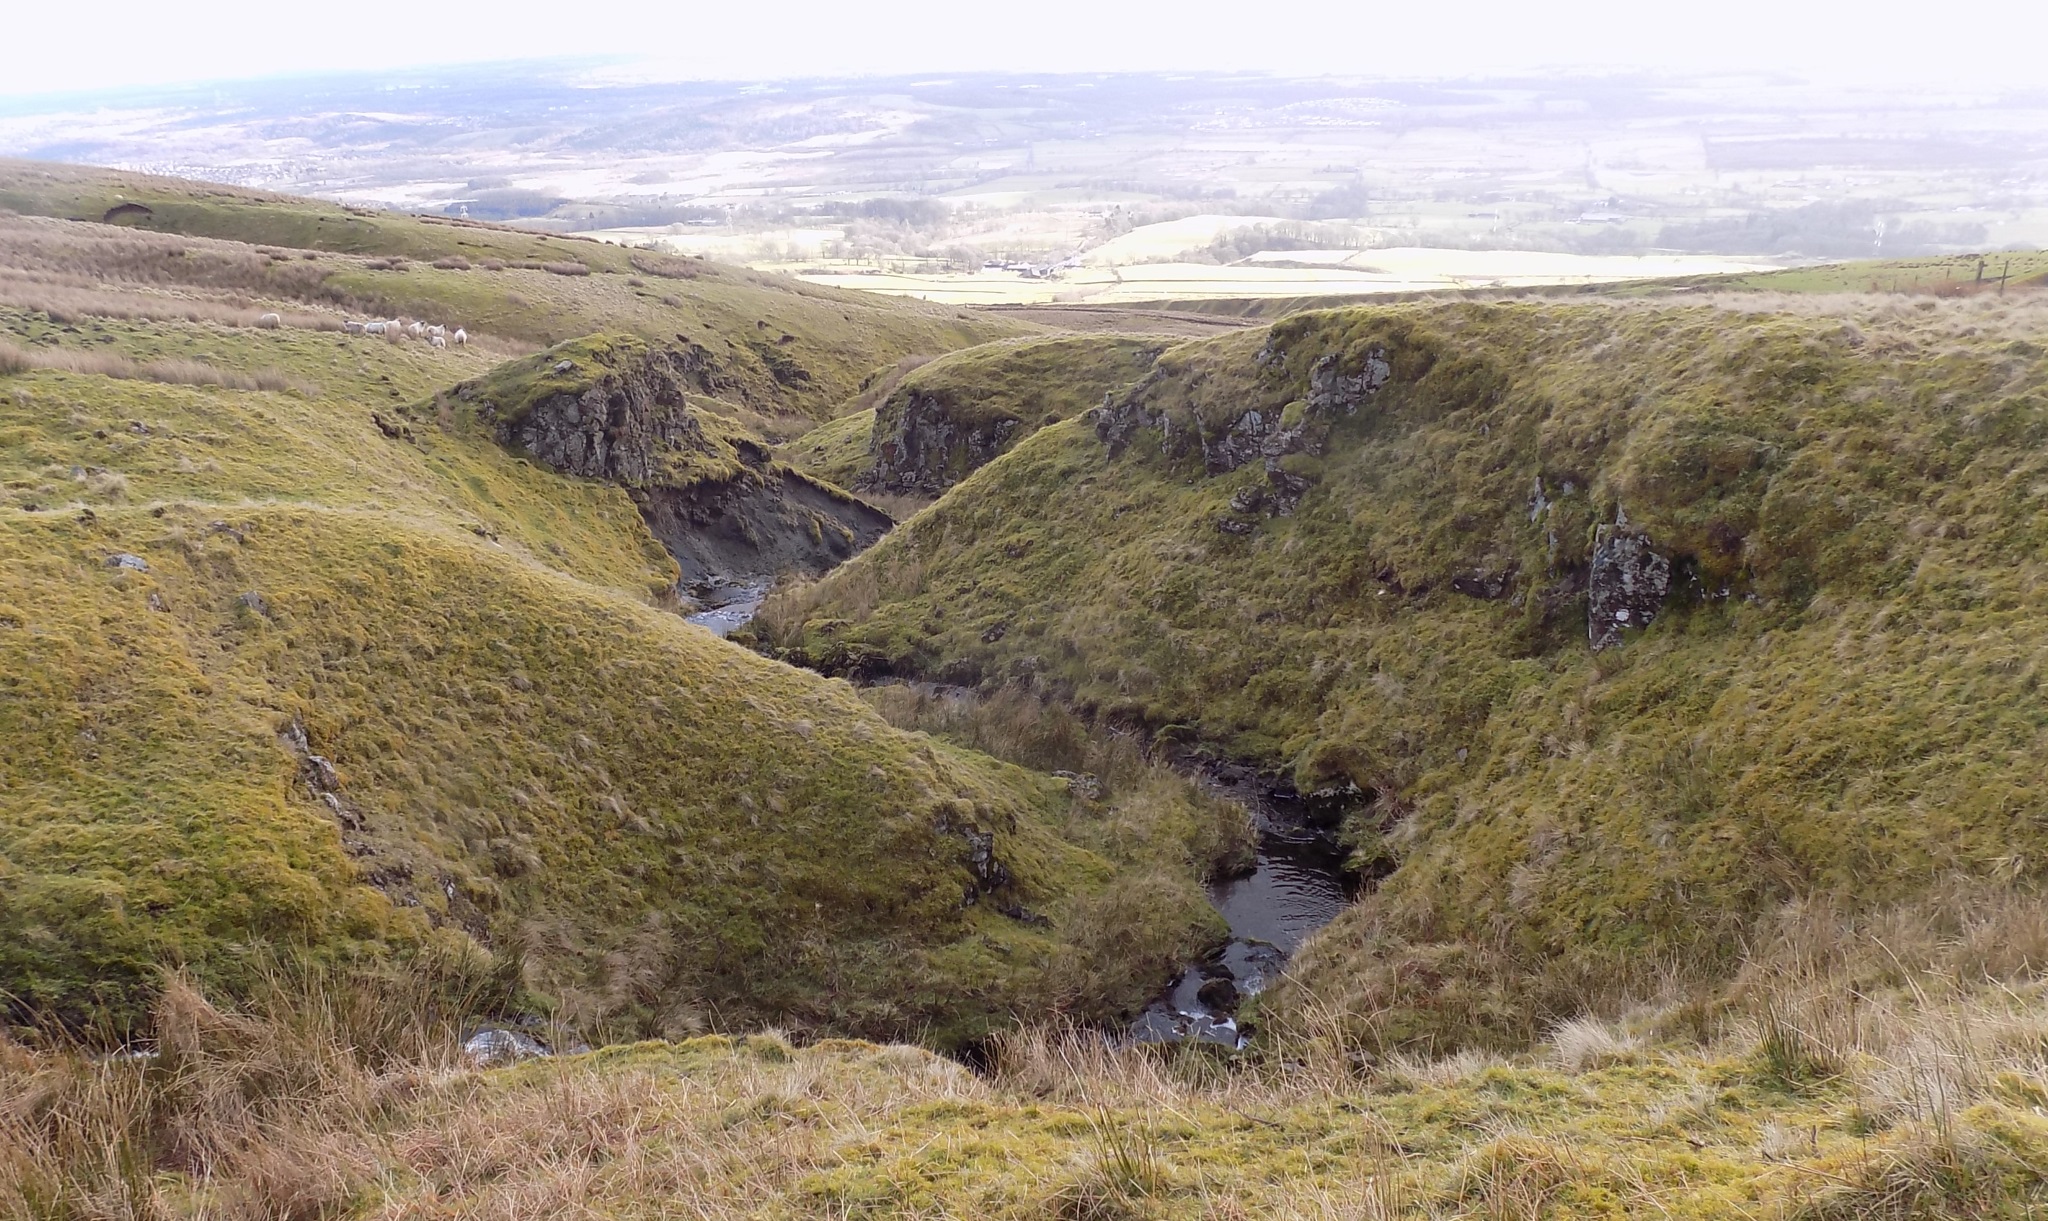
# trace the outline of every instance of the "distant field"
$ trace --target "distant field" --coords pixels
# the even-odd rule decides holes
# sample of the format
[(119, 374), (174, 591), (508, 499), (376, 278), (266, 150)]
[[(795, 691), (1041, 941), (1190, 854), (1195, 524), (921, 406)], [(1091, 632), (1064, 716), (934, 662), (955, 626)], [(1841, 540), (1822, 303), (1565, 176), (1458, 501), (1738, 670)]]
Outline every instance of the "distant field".
[[(1032, 279), (1012, 272), (916, 273), (810, 266), (781, 268), (808, 282), (956, 304), (1124, 303), (1145, 301), (1269, 297), (1341, 296), (1610, 283), (1650, 278), (1751, 275), (1779, 270), (1769, 262), (1700, 256), (1593, 256), (1517, 251), (1478, 251), (1404, 248), (1366, 251), (1287, 252), (1286, 260), (1254, 261), (1227, 266), (1181, 263), (1156, 263), (1117, 267), (1081, 267), (1051, 279)], [(1306, 265), (1306, 258), (1344, 257), (1343, 265)]]
[(1851, 262), (1782, 270), (1744, 276), (1727, 283), (1729, 287), (1797, 292), (1922, 292), (1995, 290), (2001, 276), (2007, 277), (2008, 287), (2048, 277), (2048, 251), (2023, 251)]

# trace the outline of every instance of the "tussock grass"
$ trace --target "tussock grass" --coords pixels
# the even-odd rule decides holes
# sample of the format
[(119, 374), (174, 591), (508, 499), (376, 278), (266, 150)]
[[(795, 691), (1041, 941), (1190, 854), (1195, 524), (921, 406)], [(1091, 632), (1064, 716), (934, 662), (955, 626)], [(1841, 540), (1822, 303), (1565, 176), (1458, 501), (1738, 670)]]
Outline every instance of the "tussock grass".
[[(1974, 1048), (2005, 1047), (1999, 1069), (1917, 1114), (1872, 1115), (1866, 1095), (1883, 1063), (1852, 1052), (1836, 1077), (1795, 1090), (1757, 1074), (1758, 1032), (1734, 1027), (1706, 1042), (1646, 1036), (1627, 1058), (1558, 1069), (1582, 1028), (1522, 1057), (1461, 1055), (1371, 1068), (1320, 1064), (1300, 1049), (1230, 1059), (1195, 1048), (1117, 1047), (1086, 1030), (1022, 1026), (996, 1037), (981, 1075), (917, 1048), (831, 1040), (800, 1048), (776, 1033), (624, 1046), (479, 1072), (452, 1054), (488, 984), (429, 961), (405, 973), (273, 973), (247, 1001), (227, 1006), (179, 976), (160, 992), (153, 1057), (100, 1059), (61, 1035), (27, 1032), (0, 1042), (0, 1216), (443, 1216), (883, 1214), (996, 1217), (1408, 1218), (1685, 1216), (1699, 1218), (2022, 1217), (2048, 1204), (2048, 1125), (2035, 1110), (2048, 1092), (2048, 1047), (2019, 1048), (1978, 1015), (2006, 1010), (2023, 993), (1965, 985), (1932, 1011), (1908, 995), (1894, 1012), (1900, 1034), (1930, 1023)], [(1791, 946), (1758, 949), (1743, 1005), (1789, 1007), (1790, 996), (1759, 992)], [(1890, 925), (1926, 926), (1931, 907), (1888, 913)], [(2002, 902), (2040, 910), (2039, 896), (2013, 889)], [(1836, 958), (1862, 954), (1851, 934), (1832, 941)], [(2022, 1007), (2041, 1017), (2041, 997), (2030, 990)]]
[(1157, 985), (1227, 935), (1200, 886), (1203, 881), (1250, 864), (1255, 834), (1242, 807), (1209, 796), (1154, 755), (1134, 735), (1101, 732), (1064, 709), (1013, 686), (987, 693), (887, 684), (867, 688), (862, 694), (893, 726), (923, 732), (1038, 772), (1063, 774), (1076, 797), (1060, 829), (1064, 839), (1088, 848), (1119, 865), (1119, 876), (1108, 887), (1072, 898), (1059, 921), (1070, 937), (1055, 975), (1055, 1009), (1071, 1013), (1129, 1013), (1148, 1000)]
[(233, 370), (216, 368), (202, 360), (168, 359), (139, 364), (116, 354), (70, 350), (26, 350), (0, 340), (0, 373), (21, 373), (39, 369), (187, 386), (215, 386), (248, 391), (294, 391), (304, 395), (309, 392), (306, 386), (275, 369), (265, 369), (246, 374)]

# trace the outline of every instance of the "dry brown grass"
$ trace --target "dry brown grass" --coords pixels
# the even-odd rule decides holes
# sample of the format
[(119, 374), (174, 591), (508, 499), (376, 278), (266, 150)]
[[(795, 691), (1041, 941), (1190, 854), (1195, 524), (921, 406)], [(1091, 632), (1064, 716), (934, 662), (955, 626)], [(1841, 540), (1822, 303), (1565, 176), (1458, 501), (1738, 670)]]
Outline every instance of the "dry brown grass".
[(13, 1221), (35, 1218), (166, 1218), (184, 1213), (167, 1189), (166, 1173), (210, 1186), (206, 1215), (231, 1218), (330, 1216), (352, 1201), (380, 1169), (376, 1124), (454, 1066), (456, 1023), (478, 996), (434, 966), (409, 975), (339, 977), (312, 972), (276, 975), (247, 1009), (218, 1009), (185, 976), (170, 977), (154, 1012), (154, 1046), (104, 1057), (60, 1035), (45, 1035), (41, 1051), (0, 1037), (0, 1217)]
[[(1882, 1020), (1847, 1026), (1815, 1009), (1814, 978), (1844, 979), (1893, 956), (1873, 947), (1901, 930), (1927, 936), (1894, 970), (1929, 979), (1971, 961), (1970, 942), (2035, 926), (2044, 912), (2038, 895), (1955, 894), (1962, 906), (1850, 918), (1809, 908), (1786, 912), (1783, 936), (1754, 950), (1744, 996), (1727, 996), (1728, 1024), (1701, 1053), (1615, 1031), (1568, 1030), (1538, 1057), (1395, 1061), (1364, 1074), (1295, 1049), (1232, 1062), (1195, 1048), (1123, 1048), (1084, 1028), (1023, 1027), (996, 1038), (982, 1076), (915, 1049), (835, 1043), (800, 1052), (775, 1035), (641, 1048), (499, 1073), (470, 1071), (453, 1056), (468, 998), (457, 977), (282, 976), (243, 1009), (225, 1010), (176, 977), (156, 1008), (154, 1056), (96, 1057), (60, 1038), (0, 1041), (0, 1218), (552, 1218), (564, 1216), (967, 1215), (991, 1216), (1426, 1219), (1600, 1216), (2020, 1217), (2042, 1198), (2023, 1118), (1986, 1100), (2048, 1101), (2048, 1011), (2027, 986), (1967, 987), (1946, 998), (1908, 988)], [(1832, 1081), (1769, 1084), (1771, 1034), (1752, 1015), (1769, 1007), (1839, 1043)], [(1887, 1073), (1946, 1073), (1945, 1083), (1871, 1119), (1861, 1145), (1840, 1132), (1842, 1099), (1877, 1095)]]
[(0, 268), (0, 305), (45, 313), (55, 324), (68, 325), (90, 318), (138, 321), (177, 320), (253, 328), (265, 313), (279, 312), (284, 326), (307, 330), (342, 331), (344, 322), (339, 315), (277, 310), (253, 303), (247, 304), (138, 288), (122, 289), (35, 280)]
[(208, 386), (250, 391), (314, 393), (309, 387), (274, 369), (260, 369), (250, 373), (223, 369), (195, 359), (169, 358), (139, 363), (113, 353), (60, 349), (25, 349), (0, 340), (0, 373), (29, 371), (37, 369), (179, 385)]

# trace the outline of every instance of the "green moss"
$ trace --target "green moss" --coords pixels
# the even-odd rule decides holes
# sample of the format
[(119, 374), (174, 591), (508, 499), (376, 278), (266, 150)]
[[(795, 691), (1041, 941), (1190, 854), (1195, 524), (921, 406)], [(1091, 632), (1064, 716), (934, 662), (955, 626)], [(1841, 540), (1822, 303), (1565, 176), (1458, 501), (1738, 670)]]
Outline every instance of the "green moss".
[[(964, 1037), (1019, 1004), (1052, 956), (1054, 935), (961, 901), (973, 881), (961, 827), (993, 831), (1015, 901), (1044, 907), (1101, 869), (1047, 830), (1061, 802), (1026, 774), (891, 730), (849, 690), (751, 657), (673, 618), (513, 559), (486, 541), (318, 508), (238, 511), (229, 532), (208, 528), (212, 510), (103, 510), (91, 520), (18, 515), (6, 524), (4, 601), (23, 612), (0, 636), (8, 685), (0, 832), (11, 881), (0, 914), (9, 989), (30, 1006), (72, 1012), (98, 990), (132, 998), (150, 984), (149, 963), (184, 960), (232, 982), (235, 962), (257, 943), (340, 956), (451, 926), (524, 960), (528, 982), (589, 1022), (653, 1025), (743, 1014), (879, 1034), (933, 1024), (945, 1039)], [(324, 807), (282, 736), (295, 721), (340, 774), (341, 814)], [(144, 556), (148, 572), (106, 567), (115, 551)]]
[[(0, 325), (19, 345), (62, 355), (193, 361), (269, 377), (281, 390), (247, 391), (45, 370), (0, 375), (0, 983), (23, 1010), (82, 1023), (136, 1018), (166, 965), (185, 964), (233, 994), (279, 957), (336, 963), (451, 952), (495, 957), (494, 969), (596, 1036), (770, 1020), (796, 1028), (965, 1041), (1059, 997), (1082, 931), (1060, 923), (1073, 904), (1112, 885), (1117, 868), (1062, 837), (1073, 803), (1058, 783), (889, 726), (849, 689), (733, 649), (661, 609), (677, 572), (622, 487), (559, 476), (501, 447), (482, 398), (448, 389), (465, 376), (511, 408), (587, 382), (553, 372), (564, 358), (585, 377), (648, 350), (639, 335), (594, 336), (504, 367), (478, 348), (445, 351), (293, 327), (265, 331), (179, 320), (120, 321), (0, 308)], [(721, 476), (755, 439), (730, 400), (691, 398), (702, 450), (665, 455), (669, 483)], [(294, 728), (339, 772), (332, 795), (309, 786)], [(1001, 871), (974, 872), (972, 835), (988, 835)]]

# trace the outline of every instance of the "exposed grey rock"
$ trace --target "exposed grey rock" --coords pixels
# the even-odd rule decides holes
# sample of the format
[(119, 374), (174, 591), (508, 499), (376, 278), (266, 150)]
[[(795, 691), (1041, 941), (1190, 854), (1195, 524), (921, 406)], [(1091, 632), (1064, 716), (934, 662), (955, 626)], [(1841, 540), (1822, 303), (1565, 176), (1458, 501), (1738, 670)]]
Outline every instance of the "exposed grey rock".
[(954, 405), (938, 395), (912, 390), (898, 403), (893, 399), (877, 412), (869, 447), (873, 463), (858, 484), (862, 488), (914, 494), (937, 494), (1007, 450), (1025, 427), (1019, 419), (1006, 416), (963, 424)]
[(1513, 586), (1513, 570), (1493, 571), (1479, 569), (1453, 576), (1450, 583), (1454, 591), (1483, 600), (1496, 600), (1505, 595)]
[(271, 612), (266, 599), (258, 591), (247, 591), (238, 596), (237, 601), (239, 605), (257, 615), (267, 618)]
[(1271, 492), (1266, 501), (1268, 512), (1275, 516), (1290, 516), (1306, 494), (1313, 486), (1307, 478), (1289, 472), (1282, 468), (1276, 459), (1267, 459), (1266, 472)]
[(108, 557), (105, 562), (107, 567), (144, 572), (151, 571), (148, 563), (141, 557), (128, 553), (117, 553)]
[(303, 768), (308, 784), (318, 791), (328, 792), (340, 788), (340, 780), (337, 772), (329, 759), (317, 754), (307, 754), (303, 761)]
[[(696, 449), (705, 445), (700, 425), (685, 409), (684, 392), (690, 364), (689, 354), (658, 350), (648, 352), (640, 367), (605, 373), (578, 393), (560, 393), (533, 405), (522, 418), (499, 423), (499, 436), (559, 472), (644, 487), (655, 477), (657, 460), (665, 449)], [(574, 365), (562, 360), (554, 368), (564, 373)]]
[(1066, 782), (1070, 794), (1087, 801), (1100, 801), (1106, 794), (1106, 789), (1101, 780), (1093, 774), (1056, 770), (1051, 775)]
[(1670, 589), (1670, 560), (1654, 550), (1646, 533), (1627, 526), (1625, 515), (1618, 510), (1616, 524), (1597, 527), (1588, 580), (1588, 630), (1590, 647), (1596, 652), (1622, 643), (1624, 629), (1645, 627), (1653, 621)]
[(995, 889), (1005, 885), (1010, 881), (1010, 876), (1005, 866), (995, 857), (994, 850), (995, 839), (993, 832), (983, 832), (968, 828), (961, 832), (969, 847), (968, 867), (984, 889)]
[(499, 1028), (487, 1028), (476, 1032), (463, 1044), (462, 1055), (473, 1067), (484, 1068), (504, 1066), (551, 1055), (548, 1049), (537, 1040), (521, 1032)]
[(1368, 353), (1359, 372), (1349, 375), (1341, 373), (1335, 353), (1322, 356), (1311, 369), (1308, 404), (1311, 411), (1326, 416), (1353, 414), (1383, 386), (1391, 376), (1391, 368), (1383, 350), (1375, 349)]
[(1235, 536), (1243, 536), (1251, 534), (1256, 528), (1255, 523), (1245, 521), (1227, 516), (1221, 516), (1215, 520), (1215, 527), (1222, 533)]

